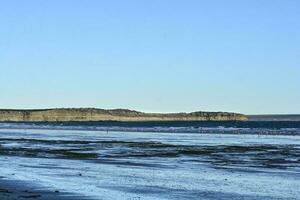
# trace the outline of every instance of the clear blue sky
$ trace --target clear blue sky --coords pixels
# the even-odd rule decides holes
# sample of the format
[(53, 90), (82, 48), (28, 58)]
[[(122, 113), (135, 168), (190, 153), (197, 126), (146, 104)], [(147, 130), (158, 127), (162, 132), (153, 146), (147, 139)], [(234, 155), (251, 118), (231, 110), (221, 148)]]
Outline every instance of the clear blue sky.
[(49, 1), (37, 0), (0, 0), (0, 108), (88, 107), (113, 108), (126, 108), (156, 112), (169, 112), (202, 110), (211, 111), (233, 111), (251, 114), (256, 113), (300, 113), (300, 0), (141, 0), (53, 0)]

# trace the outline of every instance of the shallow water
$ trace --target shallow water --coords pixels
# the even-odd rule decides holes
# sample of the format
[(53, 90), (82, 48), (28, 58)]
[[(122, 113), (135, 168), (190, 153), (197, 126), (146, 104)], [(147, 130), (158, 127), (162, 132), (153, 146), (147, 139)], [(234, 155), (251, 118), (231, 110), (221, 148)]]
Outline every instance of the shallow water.
[(180, 133), (140, 132), (117, 132), (74, 130), (22, 129), (14, 128), (0, 130), (0, 166), (1, 176), (9, 179), (26, 181), (35, 185), (51, 190), (59, 189), (61, 191), (85, 196), (89, 199), (296, 199), (300, 197), (300, 136), (240, 134), (214, 134)]

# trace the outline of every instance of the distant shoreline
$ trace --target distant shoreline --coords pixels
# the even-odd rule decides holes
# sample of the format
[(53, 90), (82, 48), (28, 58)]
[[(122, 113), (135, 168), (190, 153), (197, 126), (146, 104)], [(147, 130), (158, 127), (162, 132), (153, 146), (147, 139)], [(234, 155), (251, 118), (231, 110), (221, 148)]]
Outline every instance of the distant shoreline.
[(8, 109), (0, 109), (0, 122), (77, 122), (100, 121), (109, 121), (132, 122), (140, 122), (163, 121), (246, 121), (248, 120), (247, 116), (238, 113), (220, 112), (202, 112), (180, 113), (146, 113), (133, 110), (123, 109), (114, 109), (110, 110), (91, 108), (59, 108), (55, 109), (20, 110)]
[(287, 114), (279, 115), (281, 114), (273, 115), (269, 115), (265, 114), (267, 115), (247, 115), (249, 121), (300, 121), (300, 114)]

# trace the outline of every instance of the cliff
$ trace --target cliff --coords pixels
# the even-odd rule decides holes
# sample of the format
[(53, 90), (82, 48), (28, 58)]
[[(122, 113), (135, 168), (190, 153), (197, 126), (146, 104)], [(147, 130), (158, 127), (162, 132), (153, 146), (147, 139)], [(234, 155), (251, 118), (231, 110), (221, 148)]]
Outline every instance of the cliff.
[(71, 109), (55, 109), (33, 110), (10, 110), (0, 109), (0, 122), (59, 122), (76, 121), (80, 122), (87, 121), (135, 121), (139, 122), (144, 121), (246, 121), (247, 117), (241, 114), (221, 112), (204, 112), (182, 113), (163, 114), (147, 113), (123, 109), (119, 109), (109, 110), (89, 108)]

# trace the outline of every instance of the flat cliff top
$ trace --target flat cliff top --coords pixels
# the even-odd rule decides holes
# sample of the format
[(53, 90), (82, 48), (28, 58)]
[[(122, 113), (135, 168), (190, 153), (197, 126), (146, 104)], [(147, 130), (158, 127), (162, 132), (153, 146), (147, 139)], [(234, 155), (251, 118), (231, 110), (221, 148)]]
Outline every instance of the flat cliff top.
[(108, 109), (86, 108), (56, 108), (54, 109), (32, 109), (28, 110), (6, 109), (0, 109), (0, 121), (111, 121), (135, 121), (133, 120), (142, 121), (161, 121), (159, 120), (168, 121), (166, 120), (175, 121), (203, 121), (207, 120), (211, 121), (215, 120), (216, 121), (244, 121), (248, 118), (244, 115), (236, 113), (222, 112), (200, 112), (183, 113), (149, 113), (141, 112), (133, 110), (125, 109)]

